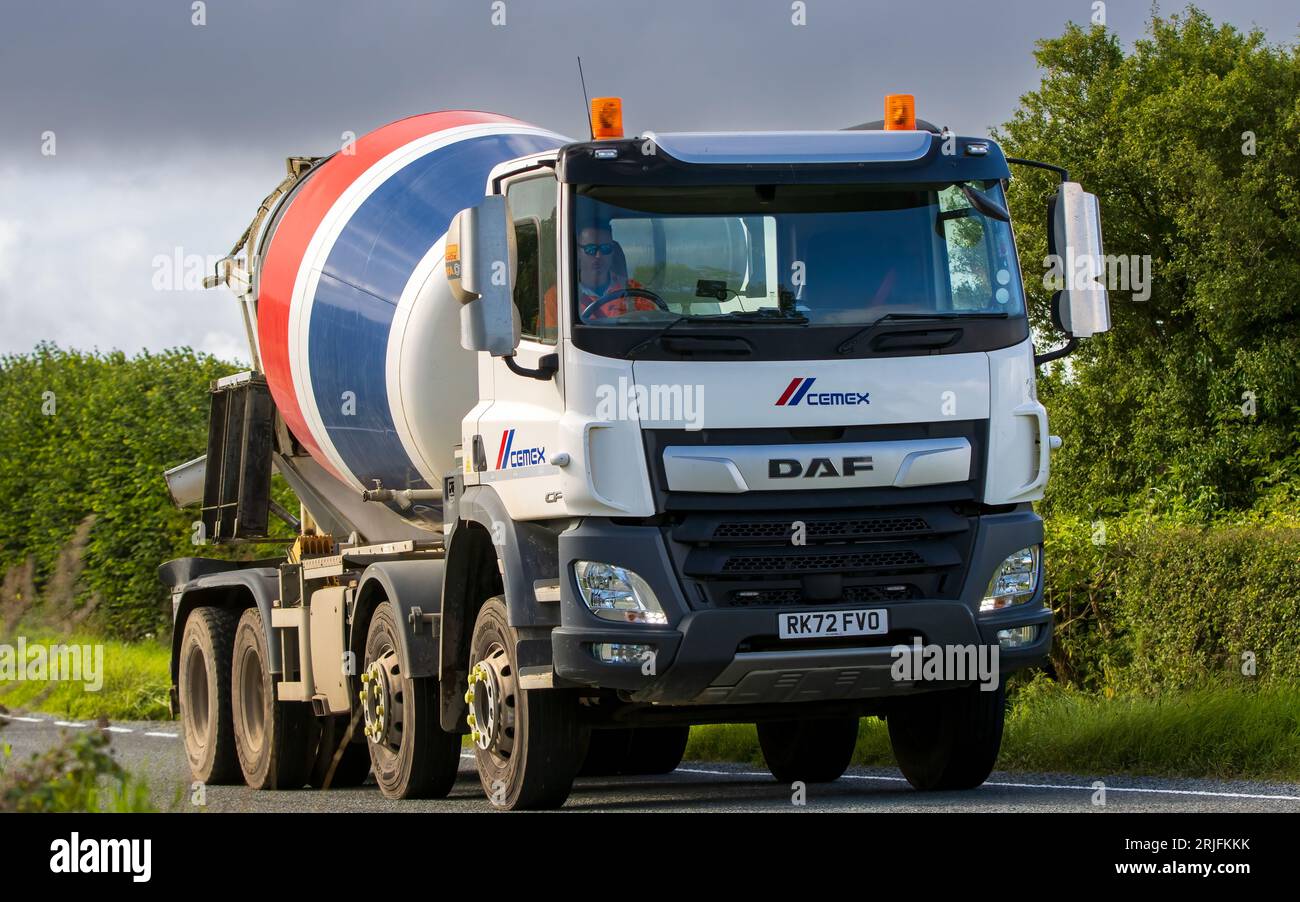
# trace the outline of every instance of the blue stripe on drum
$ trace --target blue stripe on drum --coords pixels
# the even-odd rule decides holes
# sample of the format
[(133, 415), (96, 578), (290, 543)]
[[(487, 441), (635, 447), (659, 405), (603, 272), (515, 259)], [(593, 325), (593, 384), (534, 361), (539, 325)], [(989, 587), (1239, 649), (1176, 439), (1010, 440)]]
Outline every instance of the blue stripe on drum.
[(561, 141), (541, 135), (505, 134), (471, 138), (429, 152), (392, 175), (363, 202), (345, 226), (329, 253), (314, 297), (309, 326), (309, 364), (314, 397), (330, 439), (349, 472), (367, 487), (377, 478), (388, 488), (428, 487), (409, 458), (394, 427), (386, 384), (387, 345), (397, 302), (421, 259), (446, 231), (454, 214), (480, 201), (490, 169), (506, 160), (560, 146)]

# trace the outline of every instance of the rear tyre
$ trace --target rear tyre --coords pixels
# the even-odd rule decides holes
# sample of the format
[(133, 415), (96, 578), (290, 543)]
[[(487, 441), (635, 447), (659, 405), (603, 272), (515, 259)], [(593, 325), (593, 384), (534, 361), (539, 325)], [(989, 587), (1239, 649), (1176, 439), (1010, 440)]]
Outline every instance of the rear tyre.
[(240, 776), (235, 747), (231, 706), (231, 655), (239, 612), (213, 607), (201, 607), (193, 610), (187, 618), (179, 650), (178, 671), (178, 697), (187, 759), (194, 779), (206, 784), (219, 785), (238, 782)]
[[(316, 724), (313, 733), (317, 738), (313, 763), (308, 779), (309, 786), (320, 789), (357, 787), (363, 784), (370, 773), (371, 763), (369, 751), (364, 741), (359, 741), (362, 729), (359, 723), (355, 729), (356, 736), (348, 738), (349, 717), (345, 715), (335, 715), (322, 718), (314, 718)], [(335, 764), (335, 757), (341, 745), (342, 751)]]
[(558, 808), (566, 801), (583, 758), (589, 732), (579, 721), (575, 695), (562, 690), (519, 689), (515, 656), (516, 631), (508, 625), (505, 601), (499, 596), (489, 599), (478, 613), (472, 635), (470, 688), (468, 694), (475, 759), (482, 786), (492, 806), (505, 810)]
[(313, 715), (308, 703), (276, 700), (276, 680), (270, 671), (266, 629), (259, 608), (252, 607), (244, 610), (236, 628), (232, 659), (232, 699), (235, 745), (241, 771), (247, 786), (261, 790), (302, 788), (307, 781), (310, 762), (309, 742)]
[(925, 694), (900, 701), (888, 714), (887, 723), (895, 757), (904, 776), (914, 788), (921, 791), (970, 789), (979, 786), (987, 779), (997, 760), (1004, 726), (1005, 686), (1000, 682), (996, 691), (982, 691), (979, 685)]
[(766, 722), (757, 724), (759, 744), (768, 767), (775, 779), (781, 782), (826, 783), (838, 779), (848, 767), (857, 742), (859, 719), (855, 717), (829, 718)]
[(383, 795), (389, 799), (444, 798), (454, 785), (460, 760), (460, 735), (445, 732), (439, 727), (437, 680), (429, 677), (413, 678), (404, 673), (400, 652), (399, 626), (392, 603), (385, 601), (377, 606), (372, 616), (366, 640), (361, 700), (370, 759), (376, 780)]

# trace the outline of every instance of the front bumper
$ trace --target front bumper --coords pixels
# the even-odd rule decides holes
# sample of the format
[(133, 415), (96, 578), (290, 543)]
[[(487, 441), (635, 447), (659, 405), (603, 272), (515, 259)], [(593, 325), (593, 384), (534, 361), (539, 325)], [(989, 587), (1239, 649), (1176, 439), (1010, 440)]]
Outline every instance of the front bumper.
[[(998, 650), (998, 669), (1002, 674), (1042, 662), (1051, 649), (1052, 613), (1042, 604), (1042, 579), (1031, 602), (979, 617), (979, 603), (996, 565), (1017, 549), (1042, 542), (1042, 520), (1028, 508), (980, 517), (964, 582), (958, 598), (836, 603), (817, 602), (760, 608), (711, 607), (688, 604), (661, 531), (654, 526), (626, 526), (591, 517), (560, 536), (562, 626), (551, 633), (555, 674), (567, 683), (622, 690), (630, 701), (670, 704), (734, 704), (820, 701), (902, 695), (941, 688), (932, 681), (895, 679), (893, 646), (919, 641), (926, 646), (997, 647), (999, 630), (1026, 626), (1035, 627), (1036, 638), (1024, 647)], [(583, 559), (614, 563), (637, 571), (651, 586), (669, 618), (665, 626), (618, 624), (596, 618), (581, 601), (572, 572), (572, 562)], [(884, 636), (859, 638), (850, 645), (776, 640), (779, 613), (844, 608), (888, 608), (890, 632)], [(643, 645), (653, 648), (652, 658), (641, 663), (605, 663), (595, 657), (593, 646), (604, 643)]]

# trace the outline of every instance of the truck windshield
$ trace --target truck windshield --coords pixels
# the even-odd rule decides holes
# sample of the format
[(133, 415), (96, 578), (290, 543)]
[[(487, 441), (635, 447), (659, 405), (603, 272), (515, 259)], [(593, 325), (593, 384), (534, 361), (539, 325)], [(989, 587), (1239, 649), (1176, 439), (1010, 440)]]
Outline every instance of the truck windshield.
[(576, 194), (574, 212), (577, 311), (581, 322), (593, 325), (645, 325), (682, 319), (825, 324), (867, 324), (887, 315), (1024, 314), (1024, 299), (1010, 224), (971, 203), (973, 191), (995, 203), (978, 205), (993, 213), (1006, 206), (1000, 183), (990, 181), (926, 185), (757, 185), (705, 187), (581, 187)]

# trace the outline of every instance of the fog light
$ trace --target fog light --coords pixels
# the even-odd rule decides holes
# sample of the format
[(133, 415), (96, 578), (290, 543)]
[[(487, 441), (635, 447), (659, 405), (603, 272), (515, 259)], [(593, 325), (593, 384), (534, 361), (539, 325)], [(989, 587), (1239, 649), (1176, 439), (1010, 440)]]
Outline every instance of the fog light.
[(640, 664), (652, 655), (654, 651), (654, 646), (645, 644), (611, 643), (599, 643), (592, 646), (593, 655), (603, 663), (614, 664)]
[(981, 613), (994, 611), (1029, 601), (1037, 588), (1040, 569), (1040, 546), (1031, 546), (1019, 550), (1006, 558), (993, 573), (980, 606)]
[(1015, 649), (1033, 644), (1037, 637), (1038, 627), (1031, 625), (1022, 627), (998, 630), (997, 636), (1001, 649)]
[(587, 561), (576, 561), (574, 568), (581, 597), (590, 610), (598, 617), (619, 622), (636, 623), (665, 624), (667, 619), (654, 593), (646, 581), (633, 571), (610, 564)]

